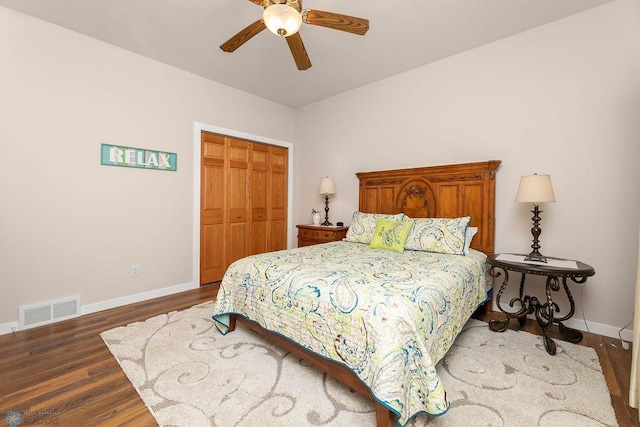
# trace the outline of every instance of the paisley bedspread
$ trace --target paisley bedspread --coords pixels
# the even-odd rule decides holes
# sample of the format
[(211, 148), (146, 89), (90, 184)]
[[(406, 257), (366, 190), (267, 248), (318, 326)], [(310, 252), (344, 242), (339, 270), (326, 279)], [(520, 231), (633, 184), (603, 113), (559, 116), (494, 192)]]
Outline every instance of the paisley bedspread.
[(251, 256), (237, 261), (229, 267), (221, 284), (213, 315), (216, 324), (222, 333), (226, 333), (230, 314), (239, 314), (260, 324), (263, 328), (280, 334), (322, 356), (346, 365), (369, 387), (377, 400), (397, 414), (401, 425), (420, 412), (438, 415), (445, 413), (449, 407), (444, 388), (434, 366), (445, 354), (469, 317), (484, 300), (492, 281), (486, 271), (484, 254), (473, 250), (466, 256), (441, 254), (407, 250), (401, 253), (369, 248), (366, 244), (339, 241), (331, 243)]

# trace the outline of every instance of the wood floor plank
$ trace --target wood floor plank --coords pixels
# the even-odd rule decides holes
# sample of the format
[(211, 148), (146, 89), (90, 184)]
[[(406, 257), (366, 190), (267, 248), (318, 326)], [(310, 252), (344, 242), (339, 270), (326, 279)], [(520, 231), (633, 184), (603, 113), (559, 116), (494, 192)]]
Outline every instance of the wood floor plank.
[(611, 343), (606, 341), (600, 336), (594, 336), (593, 334), (589, 334), (583, 341), (588, 341), (588, 345), (595, 349), (595, 350), (598, 355), (604, 376), (611, 395), (621, 397), (622, 393), (619, 383), (616, 377), (614, 368), (612, 365), (607, 347), (611, 345)]
[[(119, 425), (153, 426), (156, 422), (111, 354), (99, 335), (103, 331), (213, 300), (217, 292), (217, 284), (197, 289), (100, 312), (33, 329), (0, 336), (0, 420), (8, 411), (31, 412), (24, 423), (43, 424), (108, 426)], [(632, 350), (623, 350), (616, 339), (585, 333), (585, 338), (581, 344), (593, 347), (599, 357), (611, 396), (612, 403), (620, 426), (638, 426), (638, 412), (627, 404)], [(534, 321), (528, 319), (522, 330), (541, 335), (540, 326)], [(485, 321), (500, 317), (500, 313), (490, 312), (477, 317)], [(519, 325), (514, 319), (509, 327), (517, 331)], [(558, 338), (557, 331), (551, 330), (551, 337)]]

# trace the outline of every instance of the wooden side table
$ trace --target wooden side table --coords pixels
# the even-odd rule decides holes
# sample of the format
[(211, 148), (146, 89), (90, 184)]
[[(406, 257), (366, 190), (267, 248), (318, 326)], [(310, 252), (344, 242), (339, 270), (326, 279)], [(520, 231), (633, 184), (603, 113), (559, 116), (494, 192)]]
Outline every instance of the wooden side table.
[[(487, 262), (490, 266), (490, 273), (494, 279), (504, 274), (504, 279), (496, 297), (497, 306), (507, 317), (503, 320), (491, 320), (489, 326), (492, 331), (503, 332), (508, 328), (511, 318), (517, 318), (521, 327), (524, 323), (528, 314), (535, 314), (536, 319), (543, 330), (543, 340), (545, 348), (550, 355), (556, 355), (556, 343), (547, 335), (547, 328), (554, 323), (558, 324), (560, 334), (565, 340), (576, 343), (582, 340), (583, 334), (579, 331), (565, 326), (562, 322), (571, 318), (575, 311), (575, 303), (567, 285), (567, 279), (579, 284), (584, 284), (588, 277), (595, 275), (594, 268), (582, 262), (548, 257), (549, 265), (532, 264), (524, 262), (524, 255), (499, 254), (487, 257)], [(519, 296), (512, 299), (509, 303), (509, 307), (521, 307), (511, 312), (505, 310), (500, 303), (501, 297), (509, 282), (509, 271), (521, 273)], [(542, 301), (537, 297), (524, 294), (525, 279), (527, 275), (538, 275), (546, 277), (545, 297)], [(560, 282), (570, 304), (570, 310), (565, 316), (555, 317), (555, 313), (560, 311), (558, 304), (553, 301), (553, 293), (561, 290)], [(567, 264), (574, 264), (576, 268), (568, 267)]]
[(342, 240), (346, 235), (348, 227), (323, 226), (305, 225), (297, 225), (298, 231), (298, 247), (300, 247), (318, 244)]

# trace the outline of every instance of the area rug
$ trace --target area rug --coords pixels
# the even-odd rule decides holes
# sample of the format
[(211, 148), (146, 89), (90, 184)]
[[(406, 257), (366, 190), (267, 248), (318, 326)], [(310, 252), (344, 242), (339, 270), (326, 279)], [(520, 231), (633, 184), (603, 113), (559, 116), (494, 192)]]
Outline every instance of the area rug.
[[(188, 309), (154, 317), (145, 321), (103, 332), (101, 336), (160, 426), (338, 426), (375, 426), (374, 403), (338, 383), (298, 358), (265, 340), (239, 323), (233, 334), (221, 335), (211, 321), (212, 303), (205, 303)], [(617, 426), (609, 394), (596, 353), (592, 348), (559, 341), (556, 356), (550, 356), (545, 351), (540, 337), (521, 331), (491, 332), (486, 323), (471, 319), (437, 369), (446, 388), (451, 407), (447, 413), (439, 417), (420, 415), (409, 421), (408, 426)]]

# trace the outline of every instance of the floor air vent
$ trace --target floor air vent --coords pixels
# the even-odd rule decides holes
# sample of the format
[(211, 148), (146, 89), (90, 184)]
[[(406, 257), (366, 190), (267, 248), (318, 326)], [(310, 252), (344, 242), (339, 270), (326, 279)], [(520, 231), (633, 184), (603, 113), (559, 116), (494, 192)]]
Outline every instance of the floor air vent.
[(19, 330), (43, 325), (78, 316), (80, 313), (80, 296), (42, 303), (23, 306), (19, 307)]

